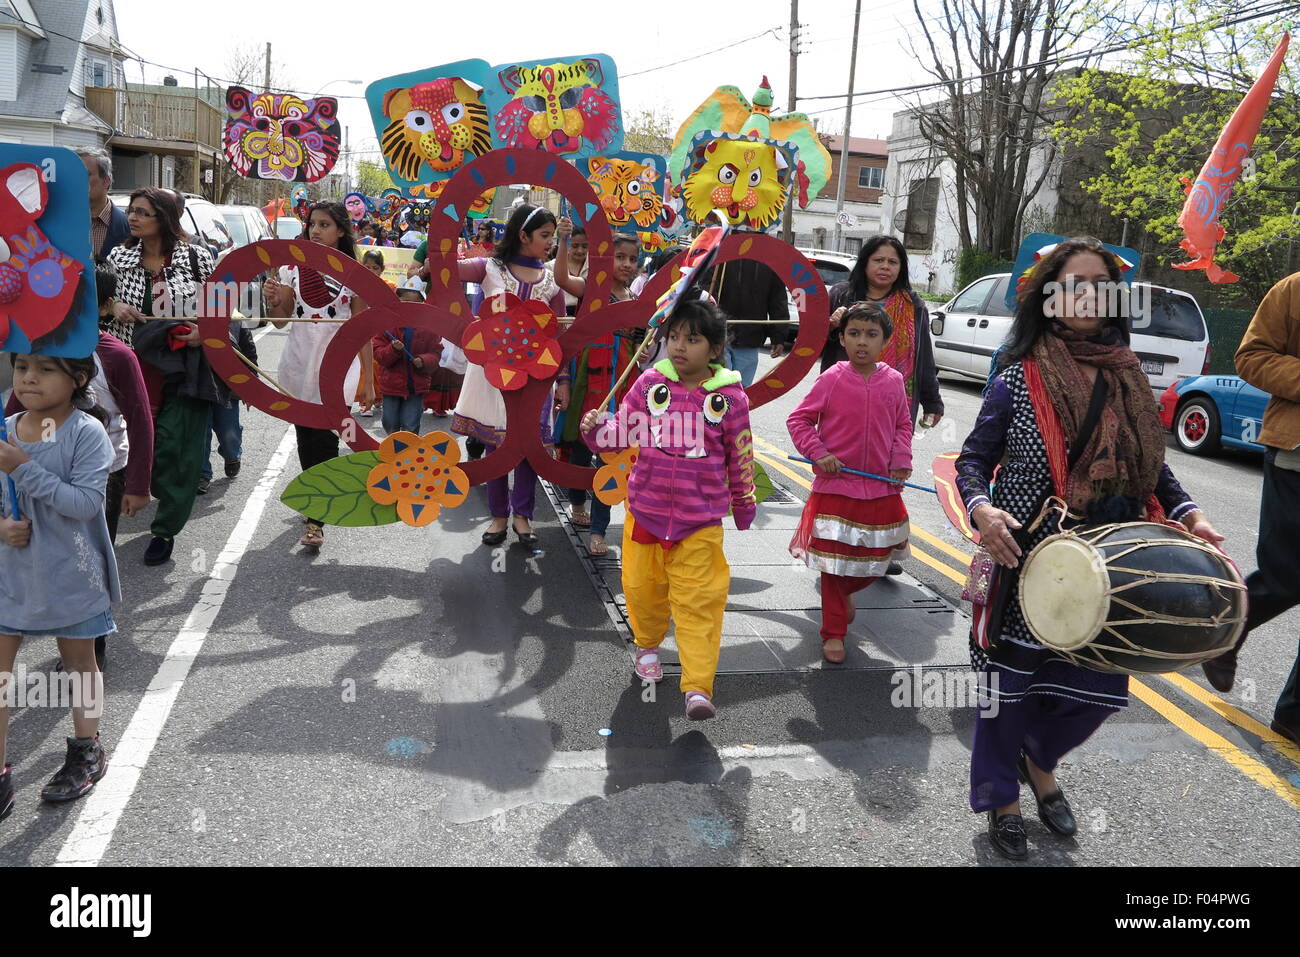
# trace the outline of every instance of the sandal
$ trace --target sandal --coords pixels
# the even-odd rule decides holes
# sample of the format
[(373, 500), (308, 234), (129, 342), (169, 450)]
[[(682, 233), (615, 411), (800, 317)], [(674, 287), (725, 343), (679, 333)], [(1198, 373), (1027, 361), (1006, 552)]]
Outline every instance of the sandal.
[(717, 709), (709, 697), (701, 692), (689, 692), (684, 695), (686, 716), (688, 720), (697, 721), (711, 719), (716, 716)]
[(581, 527), (589, 527), (591, 523), (591, 518), (590, 514), (586, 508), (582, 506), (572, 506), (570, 510), (570, 519), (573, 525)]
[(823, 641), (823, 657), (827, 662), (839, 664), (844, 662), (846, 656), (845, 645), (843, 639), (827, 639)]
[(315, 548), (321, 547), (324, 543), (324, 534), (323, 525), (317, 522), (308, 520), (307, 525), (307, 529), (299, 540), (299, 544), (306, 547)]
[(635, 660), (634, 669), (636, 676), (643, 681), (656, 682), (662, 681), (664, 676), (658, 648), (642, 648), (638, 647), (634, 655)]
[(593, 534), (590, 535), (588, 546), (588, 551), (591, 556), (598, 557), (607, 555), (609, 551), (608, 545), (603, 535)]

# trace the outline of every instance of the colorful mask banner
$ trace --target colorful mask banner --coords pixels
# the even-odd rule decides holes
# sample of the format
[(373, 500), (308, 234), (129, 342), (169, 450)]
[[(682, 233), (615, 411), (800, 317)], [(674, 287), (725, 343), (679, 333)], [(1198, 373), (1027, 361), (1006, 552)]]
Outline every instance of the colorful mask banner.
[(0, 352), (44, 354), (80, 358), (92, 355), (98, 340), (98, 316), (90, 242), (90, 217), (87, 173), (82, 160), (70, 150), (51, 146), (27, 146), (0, 142)]
[(683, 183), (675, 190), (683, 201), (683, 214), (690, 222), (706, 226), (710, 214), (716, 210), (729, 226), (754, 231), (766, 231), (779, 221), (790, 191), (790, 180), (794, 167), (794, 151), (786, 145), (773, 140), (757, 139), (745, 135), (704, 131), (695, 137), (686, 166)]
[(368, 86), (366, 96), (381, 150), (394, 183), (403, 188), (446, 180), (476, 158), (495, 148), (537, 149), (573, 161), (622, 148), (623, 129), (616, 70), (613, 60), (604, 55), (553, 58), (492, 66), (480, 59), (465, 60), (382, 79)]
[(666, 161), (661, 155), (627, 152), (617, 152), (590, 157), (577, 163), (578, 170), (585, 174), (611, 227), (620, 232), (648, 232), (662, 234), (668, 230), (666, 220), (675, 220), (675, 215), (666, 203), (667, 190)]
[(332, 171), (339, 155), (342, 136), (337, 99), (332, 97), (306, 98), (293, 94), (252, 92), (240, 86), (231, 86), (226, 93), (227, 118), (224, 130), (224, 152), (232, 168), (243, 177), (284, 182), (316, 182)]

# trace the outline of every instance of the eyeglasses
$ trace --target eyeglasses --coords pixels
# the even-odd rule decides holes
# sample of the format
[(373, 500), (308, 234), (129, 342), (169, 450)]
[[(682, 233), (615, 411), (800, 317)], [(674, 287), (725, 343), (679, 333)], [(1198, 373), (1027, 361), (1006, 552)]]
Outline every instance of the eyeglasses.
[(156, 212), (149, 211), (139, 207), (130, 207), (127, 211), (127, 216), (135, 216), (143, 218), (156, 218), (159, 214)]

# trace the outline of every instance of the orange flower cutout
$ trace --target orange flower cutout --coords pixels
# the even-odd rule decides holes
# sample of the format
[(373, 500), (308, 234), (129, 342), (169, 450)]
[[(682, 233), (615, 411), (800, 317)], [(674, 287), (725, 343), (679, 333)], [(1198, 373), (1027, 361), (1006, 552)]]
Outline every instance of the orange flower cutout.
[(559, 331), (557, 319), (546, 304), (536, 300), (523, 301), (508, 293), (485, 298), (479, 308), (476, 320), (467, 327), (462, 339), (462, 347), (468, 360), (483, 367), (487, 381), (501, 390), (521, 389), (530, 378), (544, 380), (558, 372), (562, 359), (562, 349), (553, 336)]
[(602, 503), (613, 506), (622, 502), (627, 498), (628, 481), (638, 456), (638, 447), (634, 446), (619, 452), (611, 452), (601, 453), (601, 457), (607, 464), (601, 467), (597, 472), (594, 484), (594, 494)]
[(411, 432), (399, 431), (387, 437), (378, 450), (379, 464), (370, 470), (367, 480), (367, 493), (378, 505), (396, 505), (399, 518), (406, 524), (415, 527), (422, 527), (434, 522), (443, 507), (453, 508), (465, 501), (470, 485), (466, 474), (455, 465), (461, 456), (458, 444), (448, 433), (440, 431), (418, 436)]

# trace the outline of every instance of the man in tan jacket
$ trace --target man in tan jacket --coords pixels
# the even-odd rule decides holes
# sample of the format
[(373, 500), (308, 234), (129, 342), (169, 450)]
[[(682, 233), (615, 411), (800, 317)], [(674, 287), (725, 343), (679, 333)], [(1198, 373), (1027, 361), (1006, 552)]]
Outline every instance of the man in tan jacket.
[[(1250, 607), (1243, 640), (1248, 632), (1300, 603), (1300, 466), (1300, 273), (1295, 273), (1274, 285), (1260, 304), (1235, 355), (1236, 367), (1243, 380), (1271, 394), (1258, 441), (1267, 447), (1264, 463), (1256, 570), (1247, 578)], [(1300, 663), (1299, 655), (1276, 705), (1271, 729), (1300, 744), (1300, 690), (1297, 686)], [(1231, 690), (1241, 641), (1237, 648), (1203, 665), (1207, 677), (1217, 690)]]

